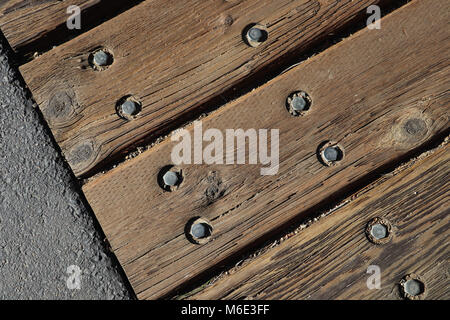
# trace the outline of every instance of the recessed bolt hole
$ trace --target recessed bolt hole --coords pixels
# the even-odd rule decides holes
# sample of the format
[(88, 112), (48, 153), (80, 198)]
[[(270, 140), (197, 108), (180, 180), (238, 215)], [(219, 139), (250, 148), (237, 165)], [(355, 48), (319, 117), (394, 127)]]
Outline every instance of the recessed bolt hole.
[(90, 55), (89, 60), (91, 66), (94, 70), (101, 71), (106, 70), (113, 63), (114, 59), (112, 53), (105, 49), (101, 49), (94, 52)]
[(392, 235), (392, 226), (390, 222), (386, 219), (377, 217), (371, 220), (368, 224), (366, 228), (366, 234), (368, 238), (372, 243), (377, 244), (385, 244), (391, 239)]
[(138, 116), (142, 109), (142, 105), (137, 99), (132, 96), (126, 96), (119, 100), (116, 105), (116, 111), (119, 116), (127, 120), (132, 120), (136, 118)]
[(250, 46), (255, 47), (259, 46), (261, 43), (265, 42), (268, 38), (268, 32), (266, 27), (262, 25), (257, 24), (253, 24), (248, 26), (244, 29), (244, 39), (246, 43)]
[(322, 163), (326, 165), (327, 166), (331, 166), (335, 165), (344, 159), (344, 152), (342, 148), (338, 144), (331, 142), (327, 142), (319, 146), (318, 152), (318, 156)]
[(183, 180), (183, 175), (181, 170), (179, 170), (173, 166), (167, 166), (162, 169), (161, 169), (159, 174), (158, 177), (158, 183), (162, 189), (166, 190), (167, 191), (173, 191), (177, 189), (179, 187)]
[(186, 230), (188, 239), (195, 244), (202, 244), (206, 243), (210, 240), (212, 233), (213, 229), (210, 222), (205, 219), (201, 218), (195, 218), (188, 223)]
[(296, 116), (301, 116), (305, 114), (310, 108), (312, 103), (312, 101), (310, 97), (307, 93), (302, 91), (292, 93), (286, 100), (286, 105), (287, 109), (291, 115)]
[(425, 284), (419, 276), (412, 274), (406, 276), (401, 280), (400, 284), (402, 293), (405, 298), (413, 300), (422, 299), (426, 296), (425, 295), (426, 289)]

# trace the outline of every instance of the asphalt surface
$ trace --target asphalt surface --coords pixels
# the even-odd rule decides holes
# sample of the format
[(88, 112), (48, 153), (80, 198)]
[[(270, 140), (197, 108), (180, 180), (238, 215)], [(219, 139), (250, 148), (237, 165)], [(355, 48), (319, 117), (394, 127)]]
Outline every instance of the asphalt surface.
[(11, 50), (4, 37), (0, 33), (0, 299), (131, 299), (135, 297), (117, 261), (106, 245), (104, 238), (91, 210), (83, 197), (76, 179), (60, 153), (49, 130), (32, 100), (28, 91), (24, 89), (22, 79), (16, 68), (12, 67)]

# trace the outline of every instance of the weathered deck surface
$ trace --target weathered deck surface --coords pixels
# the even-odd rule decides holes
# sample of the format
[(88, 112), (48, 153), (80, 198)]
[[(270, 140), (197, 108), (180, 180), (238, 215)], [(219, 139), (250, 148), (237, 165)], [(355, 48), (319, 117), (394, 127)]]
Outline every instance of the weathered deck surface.
[[(366, 9), (368, 5), (380, 2), (372, 0), (331, 2), (327, 0), (308, 1), (304, 0), (249, 0), (245, 1), (199, 0), (182, 1), (176, 0), (145, 1), (119, 16), (41, 56), (37, 59), (23, 66), (21, 70), (54, 134), (75, 173), (79, 175), (87, 172), (104, 159), (117, 157), (127, 148), (144, 139), (155, 137), (170, 128), (175, 129), (177, 124), (191, 114), (199, 114), (203, 103), (229, 89), (247, 77), (292, 51), (305, 50), (314, 42), (333, 32)], [(267, 42), (257, 48), (250, 47), (242, 41), (242, 30), (251, 23), (266, 24), (270, 36)], [(142, 103), (142, 111), (136, 119), (129, 121), (119, 118), (116, 113), (116, 104), (123, 96), (132, 95)], [(114, 63), (106, 71), (98, 72), (89, 67), (88, 58), (91, 52), (103, 46), (114, 54)]]
[[(123, 0), (119, 1), (103, 0), (2, 0), (0, 3), (0, 27), (5, 36), (14, 50), (25, 56), (40, 52), (42, 50), (48, 50), (54, 45), (83, 32), (100, 23), (109, 17), (122, 11), (142, 1), (139, 0)], [(76, 29), (69, 30), (66, 25), (66, 21), (74, 13), (67, 11), (68, 7), (73, 5), (79, 6), (82, 16), (82, 22), (80, 31)]]
[[(426, 298), (431, 299), (449, 299), (448, 282), (449, 236), (448, 232), (450, 221), (450, 147), (446, 145), (394, 172), (394, 176), (383, 178), (346, 201), (342, 207), (303, 230), (297, 230), (281, 239), (281, 243), (242, 263), (244, 265), (229, 270), (213, 283), (189, 298), (194, 299), (394, 299), (403, 298), (399, 284), (405, 275), (412, 274), (420, 275), (426, 283)], [(382, 217), (392, 223), (392, 238), (387, 244), (377, 245), (370, 242), (365, 233), (366, 225), (375, 217)], [(375, 265), (381, 269), (381, 289), (368, 290), (366, 282), (370, 275), (366, 271)]]
[[(15, 49), (23, 55), (46, 48), (47, 52), (21, 66), (21, 72), (75, 175), (89, 179), (82, 188), (139, 298), (146, 299), (174, 297), (292, 299), (319, 298), (400, 298), (402, 292), (393, 290), (407, 273), (416, 273), (425, 281), (428, 298), (447, 298), (448, 266), (448, 146), (432, 149), (449, 134), (450, 32), (446, 27), (450, 18), (450, 2), (415, 0), (405, 4), (401, 1), (251, 0), (128, 1), (104, 12), (90, 9), (105, 7), (105, 1), (42, 1), (37, 4), (10, 0), (1, 7), (0, 26)], [(157, 181), (162, 168), (172, 165), (171, 153), (176, 143), (163, 136), (180, 127), (193, 134), (193, 121), (205, 111), (215, 110), (201, 118), (204, 133), (207, 129), (279, 129), (279, 166), (275, 175), (261, 175), (261, 165), (183, 164), (174, 168), (183, 174), (183, 183), (170, 193), (162, 189)], [(89, 17), (104, 17), (105, 23), (89, 22), (78, 36), (51, 40), (67, 19), (66, 9), (69, 4), (80, 4)], [(385, 245), (371, 245), (364, 234), (364, 227), (373, 216), (388, 219), (394, 226), (393, 238)], [(274, 241), (300, 223), (348, 198), (345, 205), (274, 248), (265, 248), (264, 243)], [(213, 229), (210, 241), (201, 245), (190, 242), (185, 233), (187, 223), (198, 216), (209, 221)], [(307, 114), (294, 118), (285, 107), (288, 95), (302, 89), (313, 99)], [(335, 166), (326, 166), (317, 159), (318, 148), (329, 140), (344, 150), (344, 158)], [(127, 121), (116, 114), (117, 101), (129, 94), (143, 105), (137, 118)], [(243, 41), (242, 31), (254, 22), (267, 27), (268, 40), (254, 49)], [(364, 28), (368, 6), (375, 4), (392, 11), (381, 20), (381, 30)], [(114, 56), (113, 64), (104, 71), (94, 70), (89, 63), (91, 53), (102, 47)], [(382, 267), (382, 290), (368, 290), (366, 269), (371, 263)], [(355, 29), (360, 30), (336, 44), (326, 46), (321, 43), (332, 34)], [(280, 75), (285, 66), (315, 51), (325, 49)], [(432, 150), (400, 170), (396, 167), (431, 148)], [(157, 139), (159, 143), (133, 152), (139, 146)], [(377, 180), (381, 173), (394, 171), (393, 177)], [(233, 88), (243, 93), (231, 103)], [(243, 258), (251, 256), (237, 269), (231, 268)], [(213, 285), (201, 286), (207, 279), (214, 279)], [(229, 269), (226, 276), (214, 276)], [(59, 45), (50, 50), (52, 41)], [(26, 30), (18, 33), (16, 25)], [(129, 160), (118, 162), (125, 155)]]
[(84, 9), (89, 7), (100, 1), (98, 0), (74, 0), (70, 1), (44, 0), (39, 1), (31, 0), (5, 0), (0, 2), (0, 28), (7, 38), (12, 48), (17, 50), (27, 45), (36, 40), (46, 36), (50, 32), (59, 26), (65, 24), (68, 17), (66, 11), (70, 4), (77, 5)]

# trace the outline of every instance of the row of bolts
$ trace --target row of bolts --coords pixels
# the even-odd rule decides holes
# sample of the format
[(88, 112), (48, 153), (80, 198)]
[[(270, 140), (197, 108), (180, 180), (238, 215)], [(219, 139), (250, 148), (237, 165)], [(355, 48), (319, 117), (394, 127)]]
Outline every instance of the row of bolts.
[[(366, 234), (369, 240), (377, 244), (383, 244), (388, 242), (392, 236), (391, 227), (390, 223), (384, 219), (379, 218), (375, 218), (367, 225)], [(201, 218), (197, 218), (188, 223), (188, 239), (197, 244), (203, 244), (209, 241), (212, 234), (213, 228), (208, 220)], [(286, 105), (289, 112), (294, 116), (298, 116), (303, 115), (310, 108), (312, 101), (308, 94), (302, 91), (298, 91), (290, 95), (287, 99)], [(268, 36), (267, 30), (261, 25), (254, 24), (246, 28), (244, 39), (248, 45), (255, 47), (267, 40)], [(332, 165), (343, 159), (343, 151), (338, 145), (330, 143), (318, 151), (323, 162), (327, 165)], [(141, 110), (141, 106), (139, 102), (129, 97), (124, 97), (118, 105), (118, 114), (127, 119), (133, 119)], [(402, 286), (402, 290), (405, 295), (410, 298), (418, 297), (424, 293), (424, 283), (416, 278), (403, 280)], [(181, 177), (179, 173), (166, 168), (166, 172), (162, 176), (162, 183), (161, 187), (167, 191), (171, 191), (181, 183)], [(106, 67), (112, 64), (113, 58), (111, 53), (104, 49), (101, 49), (94, 53), (92, 59), (94, 66), (101, 69)]]
[[(310, 108), (312, 101), (308, 94), (302, 91), (291, 94), (287, 99), (287, 110), (294, 116), (299, 116), (304, 114)], [(268, 39), (268, 34), (267, 30), (264, 25), (253, 24), (247, 27), (244, 31), (244, 40), (249, 46), (256, 47)], [(118, 115), (126, 119), (130, 120), (137, 116), (141, 110), (141, 104), (135, 99), (129, 96), (123, 98), (119, 101), (117, 111)], [(101, 49), (94, 52), (90, 60), (95, 70), (104, 70), (113, 63), (113, 57), (111, 53), (105, 49)], [(342, 159), (343, 153), (339, 146), (335, 145), (324, 147), (321, 153), (322, 158), (325, 164), (330, 165)], [(181, 175), (177, 172), (168, 170), (162, 176), (162, 182), (161, 187), (167, 191), (171, 191), (181, 183)], [(201, 239), (209, 238), (212, 228), (206, 226), (206, 223), (193, 223), (191, 229), (191, 234), (197, 243)]]
[[(256, 47), (267, 40), (268, 36), (267, 30), (264, 25), (253, 24), (244, 29), (244, 40), (249, 46)], [(141, 104), (130, 96), (128, 96), (121, 99), (118, 104), (117, 112), (119, 116), (128, 120), (135, 118), (141, 110)], [(112, 53), (105, 49), (101, 49), (94, 52), (90, 60), (92, 67), (96, 70), (104, 70), (112, 64), (114, 59)], [(303, 104), (303, 108), (306, 102), (298, 100), (294, 102), (297, 108), (302, 108), (302, 102)]]

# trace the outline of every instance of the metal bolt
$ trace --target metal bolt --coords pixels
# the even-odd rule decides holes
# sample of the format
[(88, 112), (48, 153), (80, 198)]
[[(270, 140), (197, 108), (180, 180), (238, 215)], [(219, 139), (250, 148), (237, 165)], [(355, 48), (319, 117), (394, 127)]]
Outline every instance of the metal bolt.
[(290, 113), (291, 115), (296, 116), (304, 115), (309, 109), (311, 104), (311, 100), (309, 96), (306, 92), (300, 91), (292, 93), (289, 97), (288, 96), (286, 103), (287, 109)]
[(338, 160), (339, 158), (339, 149), (336, 147), (328, 147), (324, 150), (323, 154), (326, 161), (330, 162), (334, 162)]
[(173, 166), (174, 165), (168, 165), (162, 168), (161, 168), (158, 174), (157, 179), (158, 185), (164, 190), (169, 192), (176, 191), (179, 187), (183, 181), (183, 177), (184, 177), (183, 173), (181, 169)]
[(254, 27), (248, 31), (248, 35), (250, 39), (251, 40), (257, 42), (261, 42), (264, 36), (262, 30), (258, 28)]
[(384, 244), (388, 243), (391, 239), (393, 235), (392, 230), (392, 225), (386, 218), (377, 217), (369, 221), (366, 228), (366, 235), (371, 242), (378, 245)]
[(202, 239), (206, 237), (210, 236), (210, 230), (209, 226), (204, 223), (197, 223), (192, 226), (191, 232), (194, 237), (198, 239)]
[(245, 37), (248, 44), (253, 47), (257, 47), (258, 46), (262, 43), (266, 41), (268, 37), (268, 33), (265, 26), (261, 25), (253, 25), (250, 27), (246, 28)]
[(379, 223), (372, 225), (370, 232), (373, 237), (378, 240), (386, 238), (388, 235), (388, 231), (386, 226)]
[(133, 116), (137, 114), (138, 112), (138, 107), (136, 102), (130, 100), (126, 100), (121, 106), (121, 111), (123, 115), (128, 116)]
[(177, 173), (170, 171), (169, 171), (165, 173), (163, 177), (164, 184), (167, 186), (172, 187), (176, 186), (179, 182), (179, 177)]
[(413, 279), (409, 280), (408, 280), (403, 284), (404, 290), (405, 292), (412, 296), (417, 296), (423, 293), (423, 285), (420, 281)]
[(305, 108), (307, 104), (306, 100), (302, 97), (301, 96), (298, 96), (294, 97), (291, 103), (292, 105), (293, 110), (298, 111), (303, 111)]
[(209, 221), (206, 220), (202, 218), (197, 218), (194, 220), (189, 222), (187, 226), (187, 238), (192, 242), (196, 244), (204, 244), (210, 241), (213, 229)]
[(400, 282), (400, 287), (404, 297), (411, 300), (420, 300), (425, 298), (426, 294), (426, 287), (425, 283), (422, 278), (417, 275), (413, 274), (407, 274)]
[(131, 96), (125, 96), (118, 101), (116, 105), (116, 111), (119, 116), (127, 120), (132, 120), (136, 118), (136, 117), (140, 112), (142, 108), (141, 104), (135, 97)]
[(102, 50), (98, 51), (94, 54), (93, 62), (94, 60), (95, 65), (103, 67), (104, 66), (108, 65), (109, 55), (109, 54)]

